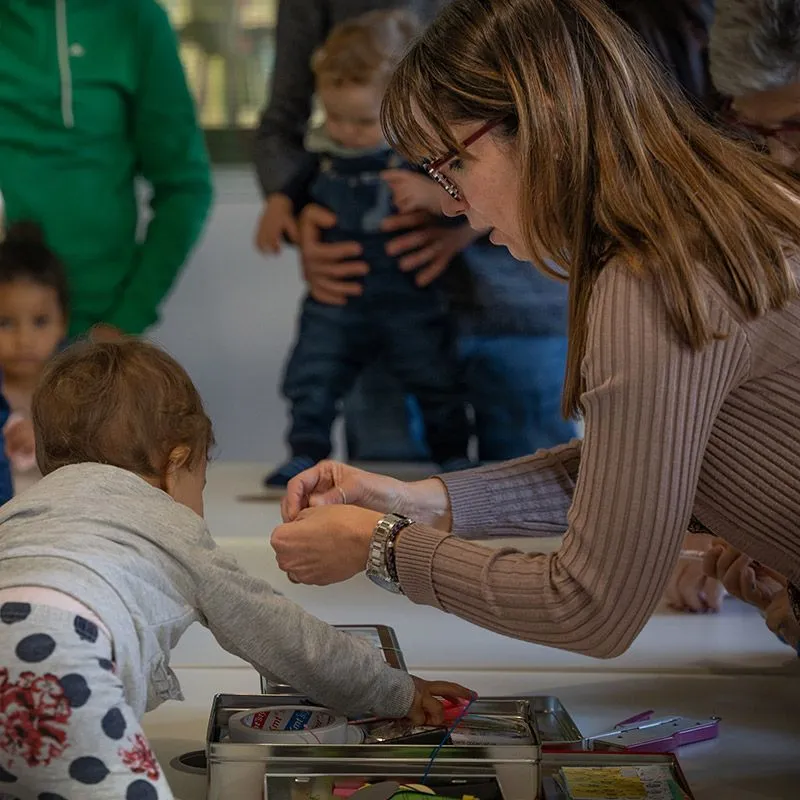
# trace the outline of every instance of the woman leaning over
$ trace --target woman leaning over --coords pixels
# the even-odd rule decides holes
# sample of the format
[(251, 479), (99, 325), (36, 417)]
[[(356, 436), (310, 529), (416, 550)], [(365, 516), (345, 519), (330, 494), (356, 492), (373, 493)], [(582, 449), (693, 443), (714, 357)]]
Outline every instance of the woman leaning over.
[[(493, 239), (546, 271), (551, 258), (570, 279), (570, 347), (563, 410), (585, 416), (585, 439), (512, 462), (409, 484), (328, 462), (295, 478), (284, 502), (285, 523), (272, 536), (279, 563), (296, 582), (323, 584), (343, 580), (365, 569), (382, 585), (506, 635), (601, 657), (617, 656), (630, 645), (659, 602), (691, 517), (760, 563), (800, 583), (800, 433), (795, 419), (800, 400), (800, 303), (797, 293), (800, 185), (785, 169), (707, 126), (661, 79), (641, 47), (609, 11), (593, 0), (454, 0), (404, 59), (388, 90), (383, 116), (389, 140), (414, 160), (433, 159), (428, 171), (443, 185), (443, 210), (450, 215), (465, 214), (474, 228), (493, 228)], [(508, 533), (529, 536), (565, 534), (559, 551), (548, 555), (489, 549), (468, 540)]]

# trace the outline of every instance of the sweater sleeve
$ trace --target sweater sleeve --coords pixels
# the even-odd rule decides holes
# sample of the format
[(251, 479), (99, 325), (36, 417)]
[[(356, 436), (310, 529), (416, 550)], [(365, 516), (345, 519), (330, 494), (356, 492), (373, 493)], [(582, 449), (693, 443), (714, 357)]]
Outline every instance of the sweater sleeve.
[[(658, 603), (678, 555), (683, 533), (691, 513), (703, 456), (715, 420), (728, 393), (747, 375), (750, 355), (745, 333), (709, 295), (709, 319), (723, 337), (696, 353), (679, 341), (653, 284), (611, 264), (598, 279), (591, 304), (589, 333), (583, 368), (587, 383), (582, 402), (585, 418), (585, 437), (565, 536), (560, 550), (552, 554), (523, 554), (511, 549), (491, 550), (418, 525), (404, 529), (397, 541), (397, 568), (402, 587), (413, 601), (438, 607), (491, 630), (528, 641), (600, 657), (616, 657), (630, 646)], [(486, 475), (486, 485), (477, 493), (476, 514), (486, 515), (484, 498), (494, 493), (504, 502), (517, 503), (516, 516), (535, 518), (542, 513), (537, 507), (564, 478), (546, 453)], [(462, 526), (474, 501), (456, 499)], [(521, 487), (527, 481), (533, 488), (527, 497)]]
[(572, 501), (580, 464), (581, 440), (574, 441), (548, 450), (541, 450), (531, 456), (476, 469), (439, 475), (448, 492), (453, 520), (452, 533), (461, 538), (481, 538), (514, 535), (533, 537), (555, 536), (563, 534), (567, 527), (567, 514)]
[(248, 662), (258, 671), (269, 676), (275, 676), (327, 707), (347, 714), (372, 713), (382, 716), (403, 717), (410, 711), (414, 695), (414, 685), (410, 675), (387, 665), (377, 650), (318, 619), (293, 602), (276, 593), (267, 582), (249, 575), (238, 566), (234, 558), (217, 547), (207, 532), (195, 549), (190, 570), (196, 593), (196, 605), (209, 629), (223, 648)]
[(138, 37), (141, 53), (138, 85), (132, 98), (131, 130), (140, 173), (152, 187), (151, 218), (133, 269), (115, 306), (101, 320), (128, 333), (139, 334), (156, 321), (158, 307), (172, 285), (201, 232), (210, 208), (212, 196), (210, 168), (203, 133), (198, 124), (193, 100), (186, 82), (175, 35), (165, 11), (151, 0), (141, 4)]

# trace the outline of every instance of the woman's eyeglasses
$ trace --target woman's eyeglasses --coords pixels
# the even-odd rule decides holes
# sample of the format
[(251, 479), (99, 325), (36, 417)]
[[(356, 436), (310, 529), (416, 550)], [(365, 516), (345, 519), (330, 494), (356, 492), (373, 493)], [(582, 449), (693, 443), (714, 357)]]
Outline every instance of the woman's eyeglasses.
[[(436, 181), (455, 201), (461, 201), (463, 197), (457, 185), (447, 176), (442, 173), (441, 169), (457, 156), (459, 150), (455, 150), (438, 159), (424, 161), (422, 165), (429, 177)], [(465, 150), (486, 134), (501, 124), (502, 120), (497, 120), (485, 124), (463, 141), (460, 146), (460, 150)]]

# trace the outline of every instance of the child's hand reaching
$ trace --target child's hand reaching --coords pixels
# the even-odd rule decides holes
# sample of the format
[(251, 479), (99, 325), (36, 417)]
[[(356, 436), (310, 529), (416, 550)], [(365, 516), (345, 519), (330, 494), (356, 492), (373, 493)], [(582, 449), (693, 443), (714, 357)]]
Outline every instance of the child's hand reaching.
[(284, 235), (291, 241), (296, 243), (298, 239), (298, 227), (294, 214), (293, 201), (284, 194), (276, 193), (268, 198), (265, 209), (259, 222), (256, 234), (256, 248), (263, 253), (280, 254), (282, 247)]
[(408, 714), (408, 718), (416, 725), (442, 725), (445, 720), (444, 716), (445, 712), (440, 698), (455, 700), (470, 700), (477, 696), (474, 692), (456, 683), (441, 681), (427, 681), (414, 676), (414, 681), (416, 689), (412, 707)]
[(26, 471), (34, 466), (36, 462), (35, 451), (35, 438), (32, 420), (17, 414), (11, 414), (3, 432), (7, 455), (13, 466), (21, 471)]
[(441, 201), (444, 197), (442, 189), (432, 180), (424, 175), (403, 169), (392, 169), (381, 172), (381, 178), (388, 184), (392, 191), (394, 204), (400, 213), (423, 210), (438, 216), (441, 212)]

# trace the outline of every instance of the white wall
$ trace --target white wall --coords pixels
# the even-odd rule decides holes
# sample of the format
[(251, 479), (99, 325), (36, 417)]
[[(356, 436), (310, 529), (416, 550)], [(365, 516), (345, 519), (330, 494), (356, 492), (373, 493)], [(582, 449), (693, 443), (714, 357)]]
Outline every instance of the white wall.
[(292, 339), (298, 300), (302, 292), (296, 252), (288, 249), (279, 257), (262, 258), (253, 248), (253, 231), (261, 203), (252, 172), (245, 169), (215, 172), (216, 203), (203, 239), (163, 309), (161, 324), (152, 333), (152, 337), (168, 349), (188, 370), (200, 389), (216, 428), (219, 460), (274, 462), (284, 456), (283, 437), (287, 413), (278, 393), (282, 367)]

